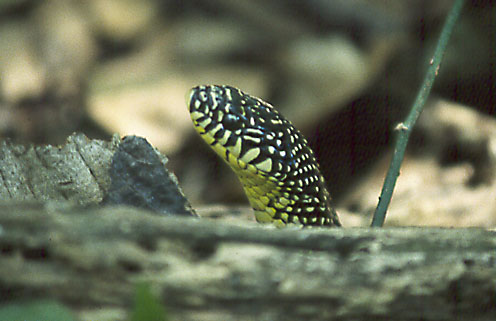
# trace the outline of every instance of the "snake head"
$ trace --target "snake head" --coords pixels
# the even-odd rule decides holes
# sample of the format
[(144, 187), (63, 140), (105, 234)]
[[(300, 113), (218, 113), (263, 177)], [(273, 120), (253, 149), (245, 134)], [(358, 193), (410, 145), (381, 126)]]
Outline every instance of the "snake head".
[(304, 144), (300, 144), (304, 139), (299, 132), (268, 103), (260, 99), (244, 93), (239, 89), (229, 86), (208, 85), (210, 86), (197, 86), (191, 90), (189, 105), (190, 114), (196, 129), (207, 143), (213, 146), (214, 150), (229, 162), (229, 153), (244, 164), (253, 165), (260, 171), (268, 175), (278, 175), (282, 171), (290, 172), (290, 166), (296, 160), (293, 156), (297, 154)]

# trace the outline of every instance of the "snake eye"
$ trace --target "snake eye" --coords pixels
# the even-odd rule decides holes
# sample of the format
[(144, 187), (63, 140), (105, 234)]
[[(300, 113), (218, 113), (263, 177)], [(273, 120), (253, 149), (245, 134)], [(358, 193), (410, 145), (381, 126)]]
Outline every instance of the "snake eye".
[(229, 113), (233, 114), (242, 115), (243, 113), (243, 108), (238, 104), (234, 104), (232, 103), (228, 105), (228, 109)]
[(204, 91), (200, 91), (198, 95), (199, 95), (200, 100), (204, 102), (207, 102), (208, 98), (207, 93)]
[(232, 131), (234, 131), (242, 127), (239, 125), (241, 124), (240, 119), (240, 117), (234, 114), (226, 114), (224, 117), (222, 122), (225, 129)]

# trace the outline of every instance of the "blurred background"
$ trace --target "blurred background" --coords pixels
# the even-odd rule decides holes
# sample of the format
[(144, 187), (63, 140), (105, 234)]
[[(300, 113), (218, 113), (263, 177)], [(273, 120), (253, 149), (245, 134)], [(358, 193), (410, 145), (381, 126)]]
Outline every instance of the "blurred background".
[[(246, 204), (245, 196), (235, 176), (195, 134), (186, 106), (185, 98), (190, 88), (199, 84), (230, 84), (272, 103), (305, 134), (315, 152), (345, 225), (365, 225), (370, 220), (389, 162), (396, 124), (404, 119), (420, 86), (446, 16), (452, 4), (452, 0), (305, 0), (160, 0), (56, 0), (44, 1), (22, 0), (0, 0), (0, 138), (25, 143), (62, 144), (71, 132), (80, 131), (92, 138), (109, 139), (113, 133), (142, 135), (170, 158), (169, 167), (178, 177), (187, 196), (195, 207), (207, 204)], [(495, 107), (496, 31), (496, 6), (493, 1), (467, 1), (452, 37), (429, 103), (413, 136), (387, 222), (392, 225), (496, 226), (496, 189), (493, 178), (496, 143)]]

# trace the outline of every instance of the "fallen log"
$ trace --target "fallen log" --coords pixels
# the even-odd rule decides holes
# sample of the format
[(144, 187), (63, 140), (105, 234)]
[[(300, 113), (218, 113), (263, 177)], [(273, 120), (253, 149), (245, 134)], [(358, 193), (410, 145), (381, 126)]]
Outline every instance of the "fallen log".
[(227, 224), (216, 220), (163, 216), (130, 207), (97, 207), (83, 208), (51, 203), (24, 203), (1, 203), (0, 208), (0, 290), (3, 303), (21, 298), (53, 298), (71, 308), (81, 320), (124, 320), (131, 306), (135, 285), (142, 281), (149, 282), (173, 320), (436, 320), (494, 320), (496, 316), (496, 232), (482, 229), (402, 228), (378, 229), (361, 228), (321, 229), (275, 229), (247, 222), (242, 225)]

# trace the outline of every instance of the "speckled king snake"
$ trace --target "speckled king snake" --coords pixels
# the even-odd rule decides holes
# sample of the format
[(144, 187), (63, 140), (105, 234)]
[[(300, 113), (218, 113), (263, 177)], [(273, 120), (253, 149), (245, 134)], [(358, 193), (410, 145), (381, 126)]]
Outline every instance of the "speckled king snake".
[(196, 130), (207, 144), (230, 165), (241, 181), (249, 201), (255, 212), (256, 220), (263, 223), (271, 222), (277, 226), (283, 226), (287, 224), (299, 224), (307, 226), (341, 226), (337, 215), (330, 203), (330, 197), (315, 157), (301, 133), (270, 104), (230, 86), (196, 86), (190, 91), (189, 110)]

